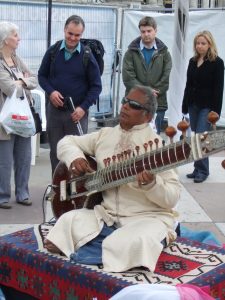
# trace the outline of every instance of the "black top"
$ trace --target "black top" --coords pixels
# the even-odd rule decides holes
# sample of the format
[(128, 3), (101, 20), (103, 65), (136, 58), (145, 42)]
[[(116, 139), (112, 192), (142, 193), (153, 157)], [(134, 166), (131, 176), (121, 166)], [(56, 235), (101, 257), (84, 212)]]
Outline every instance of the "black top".
[(190, 59), (187, 71), (187, 80), (185, 89), (184, 94), (182, 106), (182, 113), (188, 113), (188, 106), (194, 103), (196, 105), (200, 108), (211, 108), (209, 109), (216, 112), (220, 115), (222, 107), (223, 96), (224, 80), (224, 64), (223, 60), (218, 56), (215, 61), (210, 62), (209, 60), (205, 60), (201, 66), (197, 67), (197, 61), (192, 58)]

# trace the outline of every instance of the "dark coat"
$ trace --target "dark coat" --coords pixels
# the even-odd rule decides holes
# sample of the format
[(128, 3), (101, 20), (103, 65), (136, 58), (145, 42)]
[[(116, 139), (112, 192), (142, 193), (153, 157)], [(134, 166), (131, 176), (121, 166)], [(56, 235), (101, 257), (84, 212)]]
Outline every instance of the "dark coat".
[(187, 71), (187, 80), (185, 89), (184, 94), (182, 106), (182, 113), (188, 113), (188, 108), (191, 104), (195, 104), (200, 108), (211, 108), (209, 109), (216, 112), (220, 115), (222, 107), (223, 96), (224, 80), (224, 64), (223, 60), (218, 56), (215, 61), (210, 62), (209, 60), (205, 60), (201, 66), (197, 67), (197, 61), (192, 58), (190, 59)]
[(169, 85), (169, 77), (172, 66), (172, 59), (167, 47), (160, 39), (156, 38), (157, 51), (154, 51), (149, 67), (146, 63), (141, 51), (140, 46), (140, 42), (141, 38), (139, 37), (130, 43), (127, 51), (124, 56), (123, 63), (122, 73), (123, 79), (124, 84), (126, 88), (126, 94), (136, 85), (142, 85), (147, 86), (154, 89), (159, 90), (159, 94), (157, 98), (158, 104), (158, 110), (167, 110), (167, 98), (166, 93), (168, 89)]

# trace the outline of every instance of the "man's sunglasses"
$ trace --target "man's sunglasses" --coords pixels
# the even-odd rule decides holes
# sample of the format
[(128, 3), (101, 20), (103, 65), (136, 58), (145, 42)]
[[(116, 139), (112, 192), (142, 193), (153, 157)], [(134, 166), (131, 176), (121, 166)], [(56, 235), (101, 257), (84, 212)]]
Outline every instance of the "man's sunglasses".
[(143, 110), (150, 111), (147, 108), (138, 102), (134, 100), (131, 100), (125, 97), (124, 97), (121, 102), (121, 104), (125, 105), (127, 102), (130, 107), (131, 108), (137, 110)]

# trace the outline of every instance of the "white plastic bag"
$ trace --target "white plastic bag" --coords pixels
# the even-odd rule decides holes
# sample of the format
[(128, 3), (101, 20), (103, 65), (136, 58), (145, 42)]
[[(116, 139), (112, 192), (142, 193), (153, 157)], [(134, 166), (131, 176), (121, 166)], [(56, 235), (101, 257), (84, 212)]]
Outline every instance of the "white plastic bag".
[(23, 99), (19, 98), (18, 99), (16, 95), (17, 93), (17, 89), (16, 89), (11, 97), (7, 97), (2, 109), (0, 113), (0, 122), (1, 124), (4, 128), (8, 135), (9, 134), (14, 134), (19, 135), (23, 137), (29, 137), (34, 135), (36, 131), (35, 126), (34, 120), (30, 109), (30, 106), (25, 93), (23, 92)]

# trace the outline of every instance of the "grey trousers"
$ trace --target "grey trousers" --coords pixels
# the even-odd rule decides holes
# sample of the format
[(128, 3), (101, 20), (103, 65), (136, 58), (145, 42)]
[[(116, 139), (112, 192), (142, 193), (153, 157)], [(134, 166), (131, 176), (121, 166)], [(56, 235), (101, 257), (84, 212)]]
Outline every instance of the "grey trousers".
[[(58, 143), (60, 139), (67, 135), (80, 135), (77, 126), (72, 120), (71, 116), (71, 112), (69, 110), (65, 110), (63, 111), (56, 108), (52, 105), (49, 102), (47, 109), (47, 130), (48, 138), (50, 149), (50, 159), (51, 163), (52, 173), (53, 174), (56, 167), (59, 161), (57, 157), (57, 143)], [(88, 113), (86, 113), (84, 117), (80, 120), (80, 124), (82, 128), (84, 134), (87, 133), (88, 127)]]
[(26, 138), (16, 135), (11, 134), (11, 140), (0, 140), (0, 203), (9, 202), (11, 195), (11, 181), (12, 167), (14, 170), (15, 194), (16, 201), (20, 201), (29, 198), (29, 192), (28, 183), (30, 174), (31, 154), (31, 138)]

